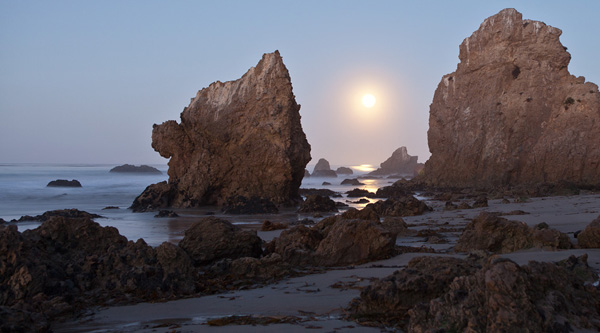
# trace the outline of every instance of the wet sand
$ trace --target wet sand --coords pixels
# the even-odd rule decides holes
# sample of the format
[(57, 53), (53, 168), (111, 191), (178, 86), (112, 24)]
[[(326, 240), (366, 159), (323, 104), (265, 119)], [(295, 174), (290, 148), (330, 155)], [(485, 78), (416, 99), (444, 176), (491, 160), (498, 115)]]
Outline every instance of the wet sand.
[[(522, 221), (531, 226), (545, 221), (551, 227), (567, 233), (575, 244), (574, 233), (582, 229), (600, 214), (600, 194), (587, 194), (578, 196), (533, 198), (524, 203), (501, 204), (499, 200), (489, 200), (489, 207), (465, 210), (443, 211), (444, 202), (428, 202), (435, 210), (420, 216), (404, 218), (413, 230), (429, 229), (438, 231), (448, 242), (444, 244), (428, 244), (425, 237), (398, 237), (397, 245), (434, 247), (440, 254), (407, 253), (385, 260), (352, 267), (331, 270), (325, 273), (283, 280), (278, 283), (255, 289), (234, 291), (228, 293), (161, 303), (147, 303), (98, 309), (92, 314), (79, 319), (52, 326), (58, 332), (114, 331), (169, 332), (174, 329), (179, 332), (279, 332), (284, 330), (288, 332), (304, 331), (319, 332), (345, 331), (380, 332), (380, 328), (364, 327), (352, 322), (343, 320), (344, 309), (352, 299), (359, 296), (359, 288), (368, 285), (372, 279), (384, 277), (405, 266), (414, 257), (425, 255), (441, 255), (464, 256), (460, 253), (453, 253), (452, 249), (461, 230), (450, 230), (464, 227), (469, 220), (483, 211), (498, 212), (521, 210), (530, 214), (506, 216), (508, 219)], [(548, 251), (541, 249), (530, 249), (500, 256), (509, 258), (522, 265), (532, 260), (552, 262), (587, 253), (589, 266), (600, 272), (600, 249), (579, 249), (560, 251)], [(302, 321), (296, 324), (279, 324), (248, 326), (232, 325), (216, 327), (206, 325), (207, 320), (233, 315), (272, 316), (296, 316)], [(265, 239), (273, 239), (280, 231), (258, 232)]]

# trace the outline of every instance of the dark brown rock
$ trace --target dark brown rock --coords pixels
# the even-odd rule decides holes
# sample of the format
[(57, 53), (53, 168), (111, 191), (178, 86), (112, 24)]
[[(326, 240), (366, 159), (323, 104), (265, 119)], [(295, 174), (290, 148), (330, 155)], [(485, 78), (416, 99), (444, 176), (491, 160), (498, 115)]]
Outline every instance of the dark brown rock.
[(47, 187), (82, 187), (81, 183), (77, 180), (74, 179), (69, 181), (70, 180), (59, 179), (58, 180), (50, 181), (47, 185)]
[(317, 195), (309, 195), (306, 199), (300, 206), (298, 212), (301, 213), (326, 212), (337, 212), (338, 210), (334, 201), (329, 198), (329, 197)]
[(307, 197), (311, 195), (318, 195), (332, 197), (338, 197), (341, 195), (340, 194), (332, 190), (328, 189), (317, 189), (312, 188), (308, 189), (300, 189), (299, 192), (302, 195)]
[(163, 208), (171, 207), (176, 192), (176, 188), (172, 186), (165, 181), (150, 185), (135, 199), (130, 208), (135, 212), (141, 212), (157, 210)]
[(354, 208), (350, 208), (340, 216), (344, 219), (348, 220), (352, 220), (356, 219), (363, 220), (378, 222), (380, 221), (380, 217), (372, 207), (365, 207), (364, 209), (358, 210)]
[(269, 243), (266, 248), (267, 253), (277, 253), (282, 257), (284, 261), (296, 266), (297, 265), (303, 266), (304, 265), (314, 264), (314, 252), (323, 238), (323, 234), (317, 230), (300, 225), (290, 229), (282, 231), (281, 235)]
[[(264, 198), (276, 204), (292, 204), (300, 200), (298, 189), (301, 183), (306, 165), (310, 159), (310, 147), (301, 126), (299, 110), (300, 106), (296, 103), (289, 74), (278, 51), (263, 56), (259, 63), (238, 80), (223, 83), (218, 81), (198, 92), (181, 114), (181, 123), (172, 120), (153, 127), (152, 147), (164, 157), (169, 159), (169, 188), (163, 188), (169, 193), (167, 203), (171, 207), (193, 207), (202, 205), (223, 204), (227, 198), (236, 196)], [(146, 207), (148, 203), (137, 203), (137, 198), (134, 207)], [(140, 197), (146, 197), (145, 191)]]
[(412, 196), (405, 196), (405, 197), (394, 199), (388, 199), (384, 201), (379, 201), (367, 205), (367, 207), (372, 207), (378, 215), (383, 217), (390, 216), (396, 216), (400, 217), (405, 216), (413, 216), (420, 215), (427, 211), (432, 210), (424, 202), (419, 200)]
[(262, 253), (262, 242), (255, 232), (245, 231), (227, 221), (213, 217), (202, 218), (202, 219), (187, 230), (179, 245), (190, 257), (193, 261), (195, 265), (205, 265), (221, 259), (236, 259), (242, 257), (259, 257)]
[(534, 229), (521, 222), (508, 220), (486, 212), (483, 212), (466, 226), (455, 247), (455, 251), (459, 251), (464, 252), (474, 250), (483, 250), (498, 253), (508, 253), (523, 249), (536, 247), (554, 249), (570, 249), (572, 246), (567, 235), (553, 229)]
[(424, 175), (428, 182), (440, 186), (471, 186), (490, 187), (531, 183), (549, 183), (568, 181), (578, 184), (597, 185), (600, 178), (600, 95), (596, 84), (585, 82), (585, 78), (572, 76), (568, 71), (570, 55), (560, 41), (561, 30), (537, 21), (522, 20), (522, 15), (514, 9), (506, 9), (485, 20), (478, 29), (460, 45), (460, 61), (455, 72), (444, 76), (437, 88), (430, 109), (428, 140), (431, 156), (426, 164)]
[(406, 222), (400, 217), (385, 217), (382, 223), (383, 228), (395, 234), (397, 234), (397, 236), (403, 236), (408, 235), (412, 233), (408, 228), (408, 226)]
[(159, 170), (153, 167), (146, 165), (135, 166), (135, 165), (124, 164), (124, 165), (117, 166), (111, 169), (109, 172), (116, 173), (130, 173), (151, 174), (161, 174), (163, 173)]
[(17, 222), (30, 221), (38, 221), (43, 222), (48, 220), (54, 217), (77, 218), (86, 218), (88, 219), (103, 218), (102, 216), (95, 214), (82, 211), (75, 209), (65, 209), (61, 210), (56, 210), (44, 212), (42, 215), (32, 216), (28, 216), (28, 215), (20, 217), (18, 220), (12, 220)]
[(361, 183), (358, 179), (354, 178), (356, 179), (344, 179), (341, 183), (341, 185), (352, 185), (357, 186), (364, 185), (364, 183)]
[(394, 151), (391, 157), (390, 157), (385, 161), (380, 164), (380, 168), (376, 170), (369, 173), (371, 175), (379, 175), (402, 174), (413, 175), (417, 166), (418, 156), (412, 156), (407, 153), (407, 148), (403, 146)]
[(582, 248), (600, 248), (600, 216), (587, 226), (584, 230), (580, 232), (577, 236), (578, 245)]
[(276, 205), (267, 198), (253, 197), (247, 198), (243, 196), (235, 196), (227, 199), (225, 204), (221, 210), (226, 214), (271, 214), (278, 213), (278, 209)]
[(264, 220), (261, 226), (261, 231), (272, 231), (276, 230), (285, 229), (287, 228), (287, 225), (279, 222), (272, 222), (268, 220)]
[(364, 189), (359, 189), (357, 188), (347, 192), (346, 191), (347, 197), (351, 198), (352, 197), (367, 197), (371, 198), (375, 197), (375, 194), (374, 193)]
[(179, 217), (179, 215), (173, 211), (171, 210), (161, 210), (153, 217), (160, 218), (170, 218)]

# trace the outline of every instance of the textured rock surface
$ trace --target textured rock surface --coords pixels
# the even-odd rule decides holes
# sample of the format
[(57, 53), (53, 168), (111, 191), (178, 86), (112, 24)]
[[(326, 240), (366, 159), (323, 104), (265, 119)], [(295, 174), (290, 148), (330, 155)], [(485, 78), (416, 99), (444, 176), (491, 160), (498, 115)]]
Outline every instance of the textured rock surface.
[(325, 159), (321, 157), (317, 163), (314, 168), (312, 173), (311, 176), (316, 177), (329, 177), (333, 178), (337, 177), (337, 175), (335, 171), (331, 170), (329, 162)]
[(301, 126), (299, 112), (300, 106), (296, 103), (289, 74), (278, 51), (263, 56), (257, 66), (252, 68), (240, 79), (223, 83), (218, 81), (198, 92), (181, 114), (181, 123), (172, 120), (154, 126), (152, 136), (152, 147), (164, 157), (170, 158), (168, 171), (170, 192), (168, 205), (175, 207), (191, 207), (208, 204), (223, 204), (227, 198), (237, 196), (265, 198), (277, 204), (289, 204), (299, 200), (298, 189), (301, 183), (306, 165), (310, 159), (310, 147)]
[(541, 226), (537, 228), (531, 228), (522, 222), (512, 221), (499, 217), (495, 214), (483, 212), (466, 226), (455, 247), (456, 251), (484, 250), (496, 253), (508, 253), (523, 249), (535, 247), (553, 249), (568, 249), (572, 247), (568, 236), (556, 230)]
[(414, 197), (409, 195), (401, 198), (388, 199), (384, 201), (379, 201), (367, 205), (366, 208), (372, 208), (380, 217), (393, 216), (399, 217), (406, 216), (415, 216), (420, 215), (427, 211), (432, 210), (424, 202), (419, 200)]
[(577, 237), (578, 245), (583, 248), (600, 248), (600, 215), (586, 227), (583, 231), (579, 233)]
[(306, 199), (300, 206), (298, 212), (301, 213), (324, 212), (338, 212), (335, 201), (331, 200), (328, 196), (314, 195), (309, 195)]
[(255, 232), (245, 231), (227, 221), (212, 217), (206, 217), (197, 222), (185, 232), (184, 236), (179, 245), (190, 257), (196, 265), (205, 265), (221, 259), (235, 259), (243, 257), (259, 257), (262, 253), (262, 242)]
[(412, 156), (407, 153), (407, 148), (403, 146), (394, 151), (391, 156), (385, 161), (380, 164), (380, 168), (374, 171), (370, 172), (371, 175), (379, 175), (402, 174), (408, 174), (413, 175), (417, 167), (418, 156)]
[(464, 186), (489, 186), (552, 182), (564, 180), (582, 184), (598, 184), (600, 177), (600, 96), (597, 85), (569, 74), (567, 67), (570, 61), (570, 55), (559, 41), (562, 31), (538, 21), (522, 20), (522, 15), (513, 9), (506, 9), (484, 21), (478, 29), (460, 45), (459, 63), (456, 71), (443, 77), (435, 93), (430, 109), (428, 140), (431, 156), (425, 166), (425, 176), (428, 182), (437, 185)]

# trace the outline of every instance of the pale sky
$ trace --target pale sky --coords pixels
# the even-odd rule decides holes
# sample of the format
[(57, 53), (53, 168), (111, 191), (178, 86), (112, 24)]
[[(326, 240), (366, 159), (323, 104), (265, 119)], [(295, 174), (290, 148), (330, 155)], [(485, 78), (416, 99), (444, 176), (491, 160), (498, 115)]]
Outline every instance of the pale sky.
[[(456, 69), (460, 43), (480, 26), (483, 20), (505, 8), (516, 8), (527, 19), (539, 20), (563, 30), (561, 40), (572, 56), (569, 72), (600, 84), (598, 58), (600, 43), (600, 1), (244, 1), (0, 1), (0, 163), (167, 163), (151, 147), (152, 124), (179, 118), (180, 113), (197, 91), (218, 80), (225, 81), (238, 79), (266, 53), (279, 50), (290, 73), (297, 102), (301, 105), (302, 125), (312, 149), (312, 164), (324, 157), (333, 165), (380, 164), (399, 146), (407, 146), (409, 154), (418, 156), (421, 163), (428, 158), (427, 136), (429, 108), (435, 90), (442, 76)], [(371, 110), (361, 104), (362, 95), (372, 93), (378, 101)]]

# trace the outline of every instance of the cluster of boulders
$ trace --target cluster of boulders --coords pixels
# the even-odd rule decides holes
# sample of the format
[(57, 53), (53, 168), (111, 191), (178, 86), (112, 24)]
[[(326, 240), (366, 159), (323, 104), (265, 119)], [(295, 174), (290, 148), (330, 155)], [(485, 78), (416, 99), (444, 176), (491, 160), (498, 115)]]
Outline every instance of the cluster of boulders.
[(599, 276), (589, 268), (586, 255), (578, 258), (572, 257), (556, 264), (534, 262), (521, 266), (507, 259), (482, 257), (474, 255), (465, 259), (446, 257), (418, 257), (410, 261), (406, 268), (375, 282), (361, 291), (360, 298), (352, 303), (349, 311), (352, 318), (364, 324), (394, 326), (410, 332), (449, 331), (520, 331), (524, 329), (532, 331), (569, 332), (574, 327), (596, 330), (600, 329), (600, 290), (592, 284)]

